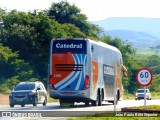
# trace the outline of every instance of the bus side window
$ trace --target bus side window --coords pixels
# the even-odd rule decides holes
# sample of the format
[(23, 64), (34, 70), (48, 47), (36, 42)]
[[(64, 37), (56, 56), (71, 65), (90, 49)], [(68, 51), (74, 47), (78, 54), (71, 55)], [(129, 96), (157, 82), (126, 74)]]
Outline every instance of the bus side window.
[(93, 53), (94, 49), (93, 45), (91, 45), (91, 46), (91, 50)]

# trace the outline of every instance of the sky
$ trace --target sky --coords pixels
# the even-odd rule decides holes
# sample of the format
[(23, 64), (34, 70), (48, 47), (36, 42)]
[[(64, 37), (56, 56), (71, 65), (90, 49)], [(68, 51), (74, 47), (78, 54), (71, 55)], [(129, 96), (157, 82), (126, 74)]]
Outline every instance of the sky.
[[(80, 10), (81, 8), (81, 12), (87, 16), (89, 21), (96, 21), (103, 20), (107, 18), (114, 17), (139, 17), (156, 18), (160, 18), (160, 0), (67, 0), (67, 1), (72, 4), (74, 3)], [(0, 8), (4, 8), (8, 11), (15, 9), (16, 9), (19, 11), (25, 11), (25, 12), (34, 10), (35, 9), (44, 10), (49, 8), (53, 2), (58, 2), (62, 0), (0, 0)]]

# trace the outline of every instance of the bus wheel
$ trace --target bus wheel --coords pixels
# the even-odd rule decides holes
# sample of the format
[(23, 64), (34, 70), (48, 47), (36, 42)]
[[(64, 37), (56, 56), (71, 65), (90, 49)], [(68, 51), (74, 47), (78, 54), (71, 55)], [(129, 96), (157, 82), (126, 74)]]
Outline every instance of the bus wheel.
[(21, 107), (25, 107), (25, 104), (21, 104)]
[(100, 91), (98, 91), (98, 96), (97, 94), (98, 100), (98, 106), (101, 106), (102, 104), (102, 96), (100, 95)]
[(97, 99), (92, 101), (92, 103), (91, 101), (92, 106), (97, 106), (98, 104), (98, 96), (97, 94)]
[(97, 95), (97, 99), (94, 101), (92, 101), (92, 105), (94, 106), (98, 106), (96, 105), (100, 106), (103, 104), (101, 104), (102, 102), (102, 98), (100, 94), (100, 91), (98, 91)]
[(97, 101), (98, 100), (94, 101), (91, 102), (92, 106), (97, 106)]
[(89, 102), (87, 100), (85, 103), (85, 106), (89, 106)]

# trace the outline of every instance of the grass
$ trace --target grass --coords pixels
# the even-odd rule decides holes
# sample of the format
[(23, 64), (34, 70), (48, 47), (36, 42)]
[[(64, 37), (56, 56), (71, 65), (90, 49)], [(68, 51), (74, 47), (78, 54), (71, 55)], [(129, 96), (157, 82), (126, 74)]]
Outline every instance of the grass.
[(160, 92), (151, 92), (152, 96), (152, 99), (160, 99)]
[[(135, 99), (135, 94), (128, 93), (124, 92), (124, 100), (131, 99)], [(160, 92), (151, 92), (152, 98), (152, 99), (157, 100), (155, 99), (160, 99)]]
[(133, 94), (128, 93), (124, 92), (124, 100), (129, 99), (135, 99), (135, 95)]
[(70, 118), (66, 120), (152, 120), (150, 119), (155, 120), (159, 120), (160, 118), (158, 117), (98, 117), (100, 118), (94, 117), (81, 117), (77, 118)]
[[(155, 114), (157, 113), (132, 113), (126, 112), (122, 112), (120, 113), (115, 113), (117, 114), (112, 113), (106, 114), (98, 114), (91, 116), (85, 117), (69, 118), (66, 120), (152, 120), (150, 119), (155, 120), (160, 120), (159, 113)], [(160, 109), (160, 105), (149, 105), (148, 104), (147, 109), (153, 109), (155, 110)], [(138, 106), (134, 107), (131, 108), (141, 109), (144, 109), (144, 106)], [(153, 117), (154, 116), (156, 117)]]
[[(160, 105), (147, 105), (147, 109), (158, 110), (160, 110)], [(136, 106), (134, 107), (131, 108), (141, 109), (144, 109), (144, 106)]]
[(58, 100), (56, 99), (51, 98), (48, 92), (47, 94), (47, 102), (49, 103), (54, 102), (58, 102)]

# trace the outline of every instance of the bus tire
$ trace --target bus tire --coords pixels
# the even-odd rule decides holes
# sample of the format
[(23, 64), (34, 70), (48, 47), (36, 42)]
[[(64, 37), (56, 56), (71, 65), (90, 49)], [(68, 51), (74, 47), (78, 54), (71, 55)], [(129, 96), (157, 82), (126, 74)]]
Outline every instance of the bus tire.
[(97, 106), (98, 104), (98, 93), (97, 96), (96, 100), (94, 100), (91, 102), (92, 106)]
[(85, 104), (85, 106), (89, 106), (89, 101), (86, 101)]
[(21, 107), (25, 107), (25, 104), (21, 104)]
[(98, 89), (97, 98), (95, 101), (92, 101), (92, 106), (98, 106), (96, 105), (100, 106), (103, 104), (101, 104), (102, 102), (102, 96), (100, 95), (100, 91)]
[(92, 106), (97, 106), (97, 101), (98, 100), (94, 101), (91, 102)]
[(98, 96), (97, 94), (98, 100), (97, 98), (98, 102), (98, 106), (102, 106), (102, 94), (101, 96), (100, 91), (98, 91)]

